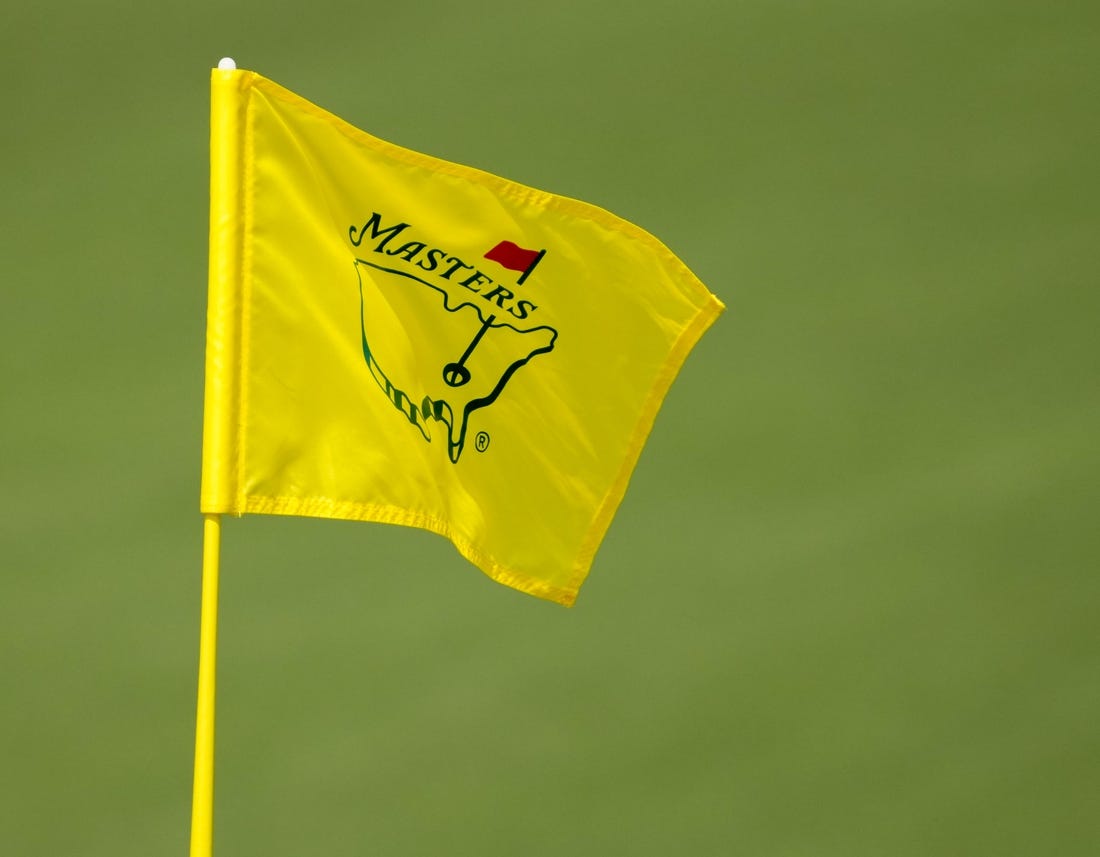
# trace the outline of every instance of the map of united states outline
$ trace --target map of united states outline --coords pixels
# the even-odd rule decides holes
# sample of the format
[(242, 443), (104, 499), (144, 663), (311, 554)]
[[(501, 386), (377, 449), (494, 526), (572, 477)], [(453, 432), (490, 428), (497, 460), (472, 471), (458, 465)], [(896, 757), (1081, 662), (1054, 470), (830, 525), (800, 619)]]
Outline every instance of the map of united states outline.
[[(495, 403), (516, 373), (538, 355), (554, 351), (559, 331), (545, 324), (522, 330), (509, 322), (499, 320), (499, 314), (483, 312), (483, 308), (468, 299), (457, 300), (444, 288), (410, 272), (356, 257), (354, 261), (360, 293), (360, 329), (363, 355), (373, 379), (390, 402), (421, 435), (427, 442), (432, 440), (430, 421), (436, 421), (448, 427), (448, 459), (456, 465), (465, 447), (471, 414)], [(373, 283), (373, 276), (364, 277), (363, 267), (432, 289), (441, 299), (442, 309), (456, 318), (468, 316), (471, 309), (479, 321), (463, 354), (453, 356), (439, 368), (441, 379), (449, 390), (446, 397), (410, 391), (417, 379), (394, 378), (382, 368), (387, 355), (377, 353), (371, 344), (365, 288)], [(535, 345), (513, 359), (507, 360), (488, 390), (462, 398), (471, 376), (467, 362), (486, 337), (494, 335), (494, 331), (534, 337)]]

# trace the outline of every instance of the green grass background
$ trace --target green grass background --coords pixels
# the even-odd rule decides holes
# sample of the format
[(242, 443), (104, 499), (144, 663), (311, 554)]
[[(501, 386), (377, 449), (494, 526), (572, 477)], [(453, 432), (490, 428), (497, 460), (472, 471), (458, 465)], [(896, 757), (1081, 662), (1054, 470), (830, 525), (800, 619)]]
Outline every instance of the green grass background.
[(9, 3), (0, 35), (2, 86), (0, 544), (0, 855), (183, 855), (188, 837), (201, 543), (198, 497), (205, 300), (209, 68), (225, 53), (385, 139), (607, 207), (661, 236), (729, 306), (676, 381), (577, 607), (570, 612), (491, 583), (435, 535), (395, 527), (261, 517), (227, 521), (224, 534), (215, 849), (219, 855), (749, 855), (759, 857), (1100, 854), (1100, 397), (1097, 322), (1100, 305), (1100, 5), (976, 0), (676, 0), (443, 3)]

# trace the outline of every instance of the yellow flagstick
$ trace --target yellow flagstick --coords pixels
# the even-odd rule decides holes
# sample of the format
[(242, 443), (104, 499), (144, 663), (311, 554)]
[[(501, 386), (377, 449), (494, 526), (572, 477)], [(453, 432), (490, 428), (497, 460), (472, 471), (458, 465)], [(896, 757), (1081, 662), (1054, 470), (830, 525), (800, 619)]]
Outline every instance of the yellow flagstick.
[(205, 514), (204, 521), (203, 559), (197, 712), (190, 857), (210, 857), (212, 849), (214, 753), (216, 641), (219, 557), (220, 549), (220, 514)]
[[(240, 103), (222, 74), (237, 69), (234, 61), (227, 57), (219, 61), (211, 92), (210, 318), (229, 316), (235, 288), (239, 287), (239, 244), (233, 232), (241, 184), (238, 166), (240, 123)], [(190, 857), (211, 857), (213, 818), (216, 650), (220, 531), (220, 514), (205, 512), (197, 707)], [(208, 326), (203, 436), (203, 509), (207, 508), (206, 495), (208, 491), (220, 499), (226, 491), (220, 474), (224, 467), (208, 467), (208, 459), (225, 462), (232, 442), (224, 409), (235, 400), (235, 390), (227, 384), (219, 367), (234, 364), (235, 331), (227, 331), (224, 324)], [(219, 473), (213, 488), (208, 483), (208, 478)]]

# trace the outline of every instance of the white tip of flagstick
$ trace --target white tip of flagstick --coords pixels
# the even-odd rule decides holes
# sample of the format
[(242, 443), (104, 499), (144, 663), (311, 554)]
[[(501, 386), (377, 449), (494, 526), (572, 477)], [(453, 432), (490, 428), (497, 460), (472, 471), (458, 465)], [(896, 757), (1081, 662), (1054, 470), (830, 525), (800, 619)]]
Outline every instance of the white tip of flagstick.
[(225, 57), (220, 59), (217, 66), (219, 70), (235, 70), (237, 67), (235, 61), (229, 57)]

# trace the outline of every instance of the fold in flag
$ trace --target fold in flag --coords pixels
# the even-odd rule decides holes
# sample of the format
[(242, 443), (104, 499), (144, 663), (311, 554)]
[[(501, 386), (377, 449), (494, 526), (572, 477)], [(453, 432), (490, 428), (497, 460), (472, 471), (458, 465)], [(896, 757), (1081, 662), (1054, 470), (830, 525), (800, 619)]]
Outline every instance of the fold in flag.
[[(498, 582), (567, 605), (572, 604), (619, 503), (667, 389), (694, 344), (724, 307), (678, 259), (651, 234), (599, 208), (382, 142), (252, 71), (212, 71), (211, 243), (201, 506), (205, 514), (274, 513), (394, 523), (427, 529), (447, 537), (463, 555)], [(485, 258), (524, 275), (522, 287)]]

